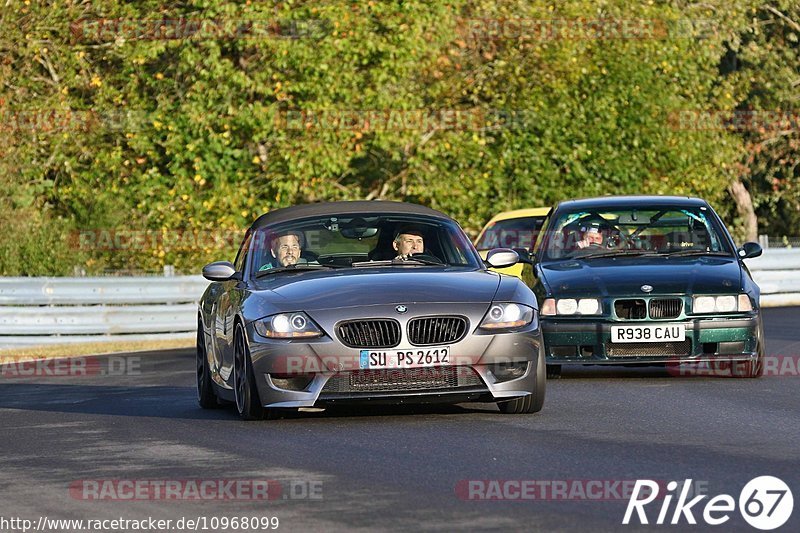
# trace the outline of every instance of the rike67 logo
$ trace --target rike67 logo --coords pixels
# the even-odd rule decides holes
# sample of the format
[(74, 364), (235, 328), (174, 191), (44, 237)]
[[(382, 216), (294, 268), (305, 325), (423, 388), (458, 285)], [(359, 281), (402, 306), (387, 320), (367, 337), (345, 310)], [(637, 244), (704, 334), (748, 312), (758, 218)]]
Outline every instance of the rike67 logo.
[[(658, 499), (661, 503), (655, 523), (661, 525), (667, 523), (675, 525), (685, 520), (687, 524), (697, 524), (694, 512), (701, 513), (702, 519), (709, 525), (722, 525), (730, 519), (730, 514), (737, 509), (737, 503), (733, 496), (722, 494), (710, 498), (703, 506), (697, 505), (709, 495), (702, 494), (689, 499), (692, 480), (688, 478), (682, 485), (680, 491), (678, 482), (672, 481), (668, 483), (664, 494), (659, 493), (660, 484), (651, 480), (637, 480), (627, 506), (622, 523), (628, 525), (635, 514), (640, 524), (650, 524), (645, 507)], [(749, 481), (740, 492), (738, 499), (738, 509), (745, 521), (755, 528), (762, 530), (773, 530), (785, 524), (791, 515), (793, 508), (793, 495), (788, 485), (778, 478), (771, 476), (760, 476)], [(672, 509), (672, 501), (676, 495), (678, 499)]]

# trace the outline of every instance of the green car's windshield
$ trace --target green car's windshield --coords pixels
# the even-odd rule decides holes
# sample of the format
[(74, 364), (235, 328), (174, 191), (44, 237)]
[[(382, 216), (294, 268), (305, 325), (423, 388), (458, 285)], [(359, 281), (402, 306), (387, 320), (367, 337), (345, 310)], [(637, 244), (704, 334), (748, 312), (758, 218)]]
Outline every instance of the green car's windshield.
[(421, 216), (386, 216), (366, 214), (362, 216), (322, 216), (263, 227), (254, 232), (249, 252), (251, 269), (255, 276), (262, 277), (272, 270), (285, 271), (319, 270), (325, 267), (360, 268), (371, 266), (415, 266), (437, 265), (482, 268), (480, 258), (467, 237), (458, 225), (451, 221)]
[(733, 253), (722, 229), (707, 207), (678, 206), (646, 207), (639, 208), (606, 208), (559, 213), (549, 226), (544, 244), (543, 260), (552, 260), (571, 258), (591, 258), (646, 255), (682, 256), (710, 254), (732, 256)]

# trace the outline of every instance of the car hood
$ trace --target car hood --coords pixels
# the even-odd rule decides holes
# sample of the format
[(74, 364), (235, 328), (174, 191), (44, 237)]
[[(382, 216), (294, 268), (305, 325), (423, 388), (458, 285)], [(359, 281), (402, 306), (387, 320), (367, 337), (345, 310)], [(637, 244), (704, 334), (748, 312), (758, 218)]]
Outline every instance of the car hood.
[(652, 294), (701, 294), (737, 292), (741, 290), (742, 274), (739, 262), (735, 258), (714, 257), (671, 258), (660, 256), (653, 257), (619, 258), (615, 259), (573, 260), (540, 264), (541, 271), (549, 293), (558, 297), (575, 296), (643, 295), (642, 285), (653, 286)]
[(395, 267), (387, 269), (377, 269), (292, 273), (265, 277), (257, 281), (258, 294), (272, 299), (273, 303), (282, 307), (289, 305), (295, 309), (313, 310), (355, 306), (409, 303), (489, 303), (497, 292), (501, 277), (493, 272), (419, 267)]

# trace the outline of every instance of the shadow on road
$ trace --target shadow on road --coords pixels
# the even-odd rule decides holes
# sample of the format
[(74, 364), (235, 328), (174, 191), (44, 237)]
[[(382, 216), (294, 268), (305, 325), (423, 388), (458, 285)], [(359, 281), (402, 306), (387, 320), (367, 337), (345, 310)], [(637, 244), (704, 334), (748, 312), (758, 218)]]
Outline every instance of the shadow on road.
[[(72, 384), (30, 383), (0, 383), (0, 409), (15, 409), (19, 410), (118, 416), (149, 417), (194, 420), (237, 420), (238, 416), (232, 405), (222, 405), (219, 409), (205, 410), (197, 406), (194, 387), (176, 387), (154, 386), (143, 387)], [(448, 415), (475, 412), (498, 412), (494, 404), (427, 404), (419, 405), (378, 406), (374, 405), (329, 407), (323, 412), (312, 412), (292, 410), (280, 411), (280, 417), (284, 419), (299, 419), (384, 416)]]

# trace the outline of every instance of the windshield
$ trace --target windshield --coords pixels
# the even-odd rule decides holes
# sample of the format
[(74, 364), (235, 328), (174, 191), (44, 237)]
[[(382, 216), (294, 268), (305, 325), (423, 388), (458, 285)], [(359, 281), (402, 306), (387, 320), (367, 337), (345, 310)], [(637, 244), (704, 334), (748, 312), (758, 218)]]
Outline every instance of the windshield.
[(587, 210), (568, 212), (559, 212), (547, 231), (544, 247), (544, 259), (608, 257), (628, 255), (675, 255), (716, 254), (733, 255), (722, 229), (707, 207), (648, 207), (639, 208), (604, 208), (600, 210)]
[(530, 250), (535, 242), (544, 221), (545, 217), (525, 217), (497, 221), (490, 224), (479, 238), (476, 244), (477, 250), (489, 250), (495, 248), (524, 248)]
[(481, 268), (478, 256), (465, 234), (454, 222), (418, 216), (379, 216), (373, 215), (349, 216), (328, 216), (306, 219), (261, 228), (255, 232), (250, 253), (252, 270), (257, 276), (268, 275), (269, 271), (277, 272), (309, 267), (358, 268), (373, 266), (451, 266)]

